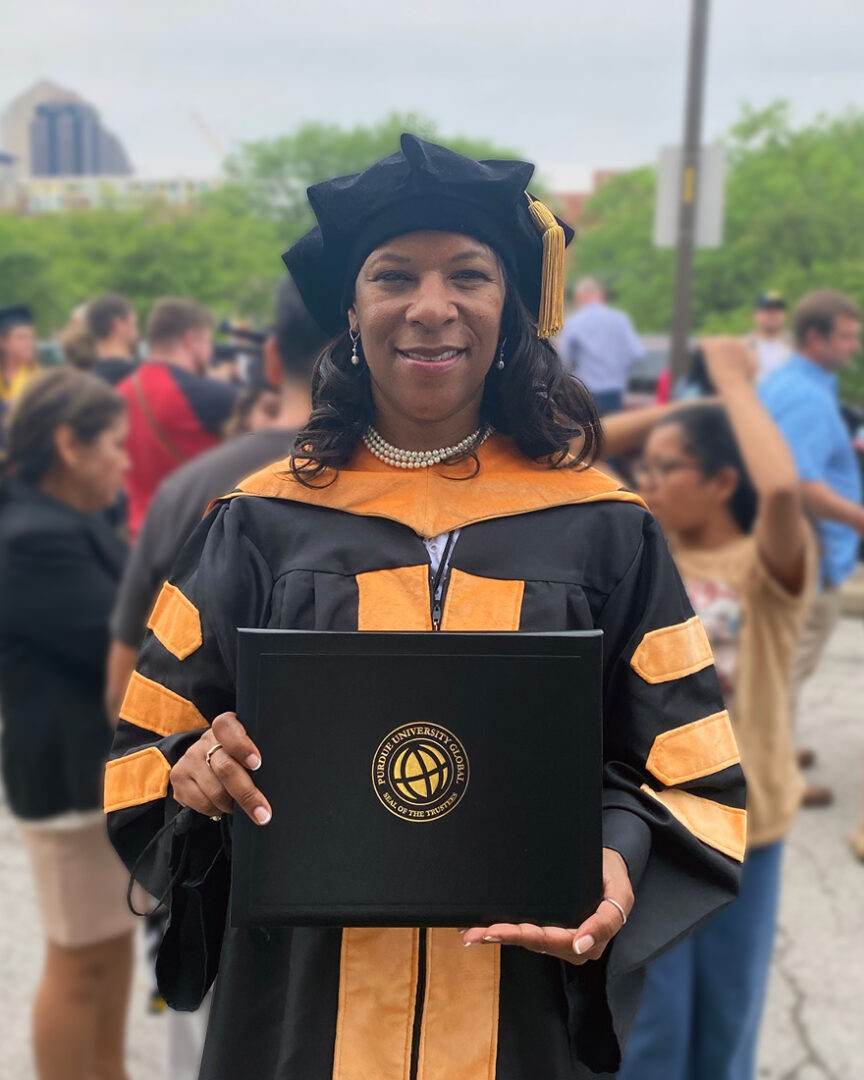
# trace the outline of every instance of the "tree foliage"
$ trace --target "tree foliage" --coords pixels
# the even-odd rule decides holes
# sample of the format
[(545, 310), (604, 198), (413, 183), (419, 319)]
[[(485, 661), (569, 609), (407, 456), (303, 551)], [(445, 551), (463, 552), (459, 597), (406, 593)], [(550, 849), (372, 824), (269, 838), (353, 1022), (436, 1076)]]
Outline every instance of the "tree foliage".
[[(348, 129), (310, 121), (287, 136), (245, 144), (226, 164), (226, 184), (189, 210), (174, 210), (157, 204), (140, 210), (101, 209), (22, 217), (0, 213), (0, 303), (30, 302), (44, 334), (64, 324), (73, 306), (105, 289), (123, 291), (144, 313), (161, 294), (186, 294), (207, 303), (218, 315), (243, 315), (263, 320), (270, 318), (273, 286), (283, 272), (279, 254), (311, 225), (305, 187), (328, 177), (358, 171), (397, 148), (399, 134), (406, 129), (475, 157), (519, 157), (519, 151), (476, 139), (441, 136), (433, 123), (422, 115), (393, 113), (376, 124)], [(748, 326), (753, 297), (766, 288), (779, 288), (791, 299), (816, 286), (839, 288), (864, 301), (864, 111), (822, 118), (802, 128), (792, 128), (787, 106), (778, 102), (762, 110), (745, 109), (728, 136), (729, 164), (724, 245), (695, 255), (692, 326), (697, 330), (741, 332)], [(666, 331), (670, 325), (674, 277), (674, 253), (653, 248), (652, 231), (656, 177), (653, 168), (644, 167), (611, 179), (588, 202), (571, 264), (571, 274), (591, 273), (609, 284), (643, 331)]]
[[(836, 118), (823, 117), (797, 130), (791, 126), (787, 105), (776, 103), (762, 110), (746, 109), (728, 136), (729, 169), (727, 178), (724, 244), (720, 249), (696, 252), (694, 265), (692, 323), (696, 330), (740, 332), (748, 328), (754, 296), (768, 288), (779, 289), (792, 300), (813, 288), (840, 288), (864, 304), (864, 112), (852, 112)], [(671, 324), (674, 275), (674, 253), (653, 248), (652, 233), (656, 177), (649, 167), (610, 179), (588, 203), (572, 271), (593, 274), (612, 285), (618, 302), (631, 313), (643, 331), (666, 332)]]
[(160, 295), (189, 295), (210, 306), (219, 316), (241, 312), (262, 318), (270, 313), (273, 283), (280, 273), (279, 250), (269, 224), (251, 216), (237, 216), (217, 207), (188, 211), (156, 206), (134, 211), (100, 210), (66, 212), (23, 217), (0, 213), (0, 296), (3, 302), (28, 302), (34, 310), (40, 331), (47, 334), (64, 324), (75, 306), (105, 290), (117, 291), (129, 297), (144, 314)]
[[(81, 210), (22, 217), (0, 212), (0, 304), (26, 302), (35, 310), (40, 331), (48, 334), (64, 324), (74, 306), (106, 289), (123, 293), (145, 314), (156, 298), (166, 294), (190, 296), (211, 307), (218, 316), (242, 315), (265, 321), (271, 317), (273, 288), (283, 272), (280, 254), (312, 224), (304, 190), (319, 180), (358, 171), (398, 148), (400, 132), (408, 130), (428, 139), (441, 138), (433, 122), (419, 115), (393, 113), (377, 124), (349, 129), (318, 122), (305, 123), (290, 135), (246, 144), (226, 164), (226, 184), (192, 208), (175, 209), (155, 204), (140, 210)], [(520, 155), (482, 140), (459, 137), (445, 139), (450, 147), (476, 157), (511, 157)]]
[(328, 178), (356, 173), (397, 150), (401, 133), (408, 131), (430, 141), (444, 141), (453, 150), (476, 158), (519, 157), (519, 153), (484, 140), (459, 136), (443, 138), (434, 122), (419, 114), (393, 112), (377, 124), (346, 129), (334, 124), (306, 123), (289, 136), (246, 143), (226, 164), (228, 184), (207, 197), (211, 203), (258, 216), (274, 224), (286, 247), (312, 226), (313, 220), (306, 198), (306, 187)]

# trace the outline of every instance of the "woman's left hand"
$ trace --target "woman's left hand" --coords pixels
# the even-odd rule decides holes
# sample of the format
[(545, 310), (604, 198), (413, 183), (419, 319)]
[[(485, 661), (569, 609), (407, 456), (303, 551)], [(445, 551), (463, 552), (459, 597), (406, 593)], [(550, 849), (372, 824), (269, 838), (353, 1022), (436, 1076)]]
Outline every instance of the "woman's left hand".
[(722, 393), (726, 386), (743, 384), (752, 387), (757, 374), (758, 362), (756, 357), (741, 339), (728, 336), (717, 336), (702, 339), (699, 344), (703, 354), (708, 375), (718, 392)]
[[(577, 965), (599, 958), (623, 925), (621, 913), (615, 905), (603, 900), (593, 914), (578, 927), (574, 929), (528, 924), (495, 924), (486, 928), (475, 927), (462, 932), (465, 946), (496, 943), (522, 946), (530, 951), (546, 954)], [(629, 917), (634, 900), (626, 863), (618, 852), (608, 848), (603, 848), (603, 895), (617, 901)]]

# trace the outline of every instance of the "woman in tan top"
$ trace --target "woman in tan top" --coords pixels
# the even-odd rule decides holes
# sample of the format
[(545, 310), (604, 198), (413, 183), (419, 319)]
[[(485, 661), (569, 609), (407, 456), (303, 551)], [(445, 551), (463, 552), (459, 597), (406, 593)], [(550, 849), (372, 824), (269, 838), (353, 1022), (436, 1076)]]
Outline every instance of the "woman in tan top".
[(704, 622), (737, 738), (748, 785), (749, 834), (739, 899), (649, 966), (644, 995), (618, 1080), (753, 1080), (757, 1039), (774, 939), (783, 840), (798, 808), (803, 786), (796, 763), (788, 709), (790, 669), (801, 616), (815, 569), (814, 549), (798, 495), (796, 468), (785, 441), (759, 402), (754, 389), (752, 359), (742, 344), (732, 339), (713, 339), (703, 344), (707, 368), (723, 405), (696, 405), (673, 414), (654, 428), (646, 443), (639, 490), (664, 529), (693, 607)]

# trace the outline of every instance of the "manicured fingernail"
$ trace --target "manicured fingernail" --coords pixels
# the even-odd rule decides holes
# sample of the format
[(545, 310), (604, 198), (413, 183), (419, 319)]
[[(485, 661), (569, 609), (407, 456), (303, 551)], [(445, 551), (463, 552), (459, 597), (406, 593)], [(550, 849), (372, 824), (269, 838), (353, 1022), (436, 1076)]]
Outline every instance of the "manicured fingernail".
[(261, 759), (255, 754), (250, 754), (245, 760), (246, 767), (251, 771), (255, 771), (259, 769), (261, 765)]
[(582, 955), (594, 947), (595, 943), (594, 937), (590, 935), (585, 935), (574, 942), (574, 950), (577, 955)]
[(470, 947), (473, 945), (477, 944), (477, 942), (469, 941), (467, 942), (463, 942), (465, 948)]
[(483, 942), (490, 943), (502, 943), (502, 938), (489, 935), (483, 937)]
[(264, 806), (258, 806), (253, 812), (253, 819), (260, 825), (266, 825), (271, 819), (272, 815)]

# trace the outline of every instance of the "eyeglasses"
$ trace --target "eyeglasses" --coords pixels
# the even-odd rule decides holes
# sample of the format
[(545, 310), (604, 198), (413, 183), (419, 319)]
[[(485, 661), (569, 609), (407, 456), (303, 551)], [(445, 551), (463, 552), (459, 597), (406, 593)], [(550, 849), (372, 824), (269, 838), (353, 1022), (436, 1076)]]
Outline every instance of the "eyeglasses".
[(701, 471), (701, 467), (696, 463), (679, 460), (671, 459), (663, 461), (641, 462), (634, 469), (635, 474), (640, 483), (645, 481), (652, 482), (665, 482), (671, 474), (677, 471), (688, 469)]

